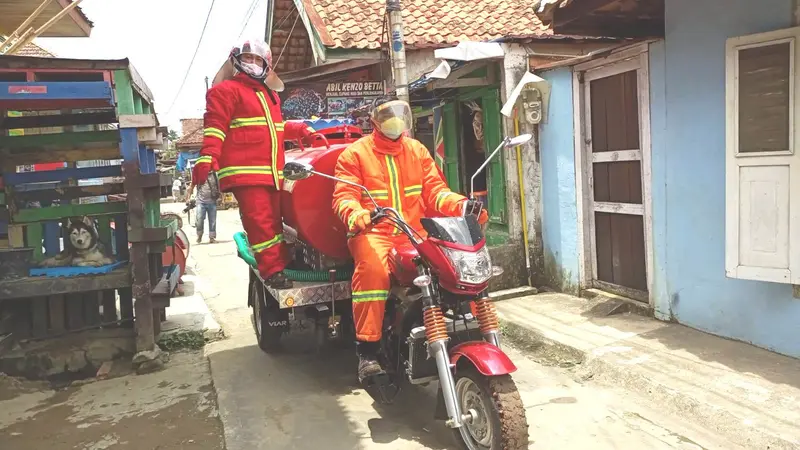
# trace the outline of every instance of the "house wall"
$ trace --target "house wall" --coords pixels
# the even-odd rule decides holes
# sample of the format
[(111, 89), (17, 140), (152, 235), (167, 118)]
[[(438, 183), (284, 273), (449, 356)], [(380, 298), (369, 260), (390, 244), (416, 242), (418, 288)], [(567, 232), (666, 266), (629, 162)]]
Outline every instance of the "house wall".
[(716, 334), (748, 342), (791, 356), (800, 357), (800, 339), (796, 336), (800, 317), (800, 299), (793, 299), (791, 285), (730, 279), (725, 276), (725, 44), (726, 38), (792, 27), (793, 0), (760, 0), (757, 7), (750, 0), (667, 0), (666, 5), (666, 37), (664, 42), (653, 46), (651, 53), (653, 172), (653, 196), (655, 232), (656, 284), (655, 304), (661, 318), (672, 317), (686, 325)]
[[(727, 38), (792, 27), (793, 0), (764, 0), (756, 8), (750, 0), (666, 0), (666, 38), (649, 47), (651, 159), (654, 269), (652, 298), (656, 316), (663, 320), (674, 320), (691, 327), (715, 334), (751, 343), (789, 356), (800, 357), (800, 341), (797, 337), (797, 325), (800, 321), (800, 299), (793, 298), (791, 285), (731, 279), (725, 276), (725, 154), (726, 150), (725, 45)], [(550, 106), (546, 122), (539, 126), (541, 155), (542, 227), (547, 285), (575, 292), (579, 283), (579, 258), (574, 149), (572, 81), (571, 69), (563, 68), (540, 73), (552, 86)]]
[(571, 68), (562, 68), (538, 74), (551, 84), (550, 101), (546, 119), (539, 126), (539, 138), (541, 169), (541, 184), (542, 234), (544, 258), (544, 272), (540, 278), (540, 282), (565, 291), (576, 293), (578, 288), (579, 272), (578, 227), (573, 127), (572, 72)]
[(420, 78), (424, 74), (431, 71), (441, 62), (434, 57), (434, 49), (427, 49), (415, 50), (407, 49), (406, 56), (407, 79), (411, 82)]

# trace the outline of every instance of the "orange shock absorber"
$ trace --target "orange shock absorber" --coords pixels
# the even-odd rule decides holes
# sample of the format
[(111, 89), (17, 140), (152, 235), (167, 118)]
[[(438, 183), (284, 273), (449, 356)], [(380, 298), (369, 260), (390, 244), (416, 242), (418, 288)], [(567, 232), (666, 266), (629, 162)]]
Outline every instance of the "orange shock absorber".
[(488, 298), (484, 297), (475, 301), (475, 308), (481, 333), (485, 335), (492, 332), (497, 332), (499, 329), (499, 322), (495, 308)]
[(437, 306), (433, 306), (424, 310), (423, 317), (427, 340), (429, 345), (435, 342), (445, 340), (448, 338), (445, 320), (441, 308)]

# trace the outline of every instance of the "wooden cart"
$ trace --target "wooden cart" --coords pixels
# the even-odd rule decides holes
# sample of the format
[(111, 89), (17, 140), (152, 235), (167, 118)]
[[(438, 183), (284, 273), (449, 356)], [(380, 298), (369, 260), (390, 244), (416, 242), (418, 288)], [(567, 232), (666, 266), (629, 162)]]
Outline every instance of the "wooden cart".
[[(7, 222), (7, 238), (0, 237), (0, 247), (31, 249), (34, 264), (62, 250), (61, 229), (67, 218), (88, 216), (95, 220), (103, 244), (115, 255), (116, 266), (65, 273), (0, 279), (0, 335), (17, 341), (57, 336), (74, 331), (105, 327), (133, 328), (137, 351), (152, 350), (170, 295), (178, 281), (178, 267), (162, 268), (161, 257), (166, 245), (171, 244), (178, 223), (161, 220), (159, 199), (162, 186), (171, 186), (171, 175), (157, 173), (154, 148), (161, 146), (161, 131), (154, 113), (152, 93), (127, 59), (102, 61), (0, 56), (0, 222)], [(26, 172), (32, 164), (64, 162), (64, 168)], [(115, 195), (128, 193), (122, 201)]]

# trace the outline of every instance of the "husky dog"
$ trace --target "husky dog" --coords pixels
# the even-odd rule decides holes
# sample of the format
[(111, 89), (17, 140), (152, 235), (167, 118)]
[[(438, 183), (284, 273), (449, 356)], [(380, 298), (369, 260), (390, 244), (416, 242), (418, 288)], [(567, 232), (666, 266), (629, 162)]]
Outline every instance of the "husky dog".
[(66, 232), (64, 242), (64, 250), (55, 256), (44, 260), (38, 265), (41, 267), (87, 266), (96, 267), (112, 264), (113, 260), (104, 254), (102, 245), (99, 240), (99, 236), (94, 223), (91, 218), (85, 216), (81, 219), (68, 219), (66, 226)]

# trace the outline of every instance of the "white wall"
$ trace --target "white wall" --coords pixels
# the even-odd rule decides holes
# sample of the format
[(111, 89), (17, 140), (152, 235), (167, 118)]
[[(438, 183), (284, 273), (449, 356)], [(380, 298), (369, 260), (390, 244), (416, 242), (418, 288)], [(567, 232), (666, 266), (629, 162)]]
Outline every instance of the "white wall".
[(419, 78), (424, 74), (433, 70), (438, 65), (440, 61), (434, 58), (434, 49), (425, 49), (421, 50), (411, 50), (406, 52), (406, 59), (408, 79), (409, 83), (413, 82)]
[[(536, 155), (536, 139), (521, 147), (521, 156), (524, 186), (526, 218), (529, 243), (528, 244), (532, 267), (537, 267), (536, 256), (541, 254), (541, 230), (539, 206), (540, 202), (541, 171)], [(506, 190), (509, 213), (509, 232), (512, 240), (520, 242), (523, 236), (519, 184), (518, 168), (515, 149), (505, 151)], [(501, 103), (504, 103), (528, 69), (528, 54), (523, 46), (518, 44), (502, 44), (505, 52), (505, 57), (502, 65), (501, 82)], [(517, 134), (513, 118), (507, 118), (503, 117), (503, 136), (513, 136)], [(534, 134), (534, 126), (520, 121), (519, 126), (519, 134), (528, 133)]]

